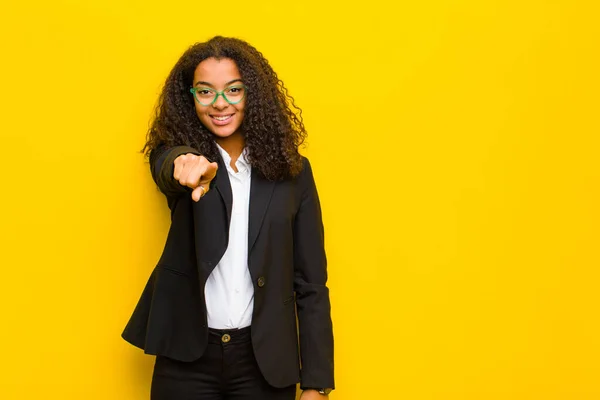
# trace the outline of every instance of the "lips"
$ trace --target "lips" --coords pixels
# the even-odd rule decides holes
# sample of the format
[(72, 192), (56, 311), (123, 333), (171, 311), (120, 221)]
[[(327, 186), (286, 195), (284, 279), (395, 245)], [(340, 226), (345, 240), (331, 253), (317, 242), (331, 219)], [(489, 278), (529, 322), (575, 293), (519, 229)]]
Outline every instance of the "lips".
[(232, 118), (234, 114), (228, 114), (224, 115), (210, 115), (210, 117), (212, 121), (215, 125), (221, 126), (226, 125), (232, 121)]

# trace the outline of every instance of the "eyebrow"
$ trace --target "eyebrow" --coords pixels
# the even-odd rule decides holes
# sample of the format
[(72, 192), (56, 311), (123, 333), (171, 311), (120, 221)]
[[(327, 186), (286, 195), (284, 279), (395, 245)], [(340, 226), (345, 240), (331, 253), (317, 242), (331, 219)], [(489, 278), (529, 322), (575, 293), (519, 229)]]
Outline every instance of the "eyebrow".
[[(203, 81), (199, 81), (195, 83), (195, 87), (196, 86), (200, 84), (208, 86), (214, 87), (211, 83)], [(231, 85), (231, 84), (240, 81), (238, 82), (242, 82), (242, 79), (240, 78), (236, 79), (235, 79), (226, 83), (225, 86)]]

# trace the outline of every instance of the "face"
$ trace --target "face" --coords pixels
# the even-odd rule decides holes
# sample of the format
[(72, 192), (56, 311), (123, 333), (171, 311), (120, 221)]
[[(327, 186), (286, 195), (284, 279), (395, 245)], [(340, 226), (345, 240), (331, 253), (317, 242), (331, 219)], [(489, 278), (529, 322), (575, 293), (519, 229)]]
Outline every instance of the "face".
[[(230, 137), (235, 134), (239, 134), (238, 130), (242, 122), (244, 116), (245, 98), (236, 104), (230, 104), (220, 94), (214, 103), (207, 105), (200, 104), (196, 99), (194, 100), (197, 116), (205, 127), (216, 136), (223, 139)], [(208, 58), (200, 63), (195, 70), (193, 83), (195, 88), (205, 88), (214, 90), (220, 92), (232, 86), (243, 84), (238, 68), (233, 60), (226, 58), (217, 60), (216, 58)], [(207, 93), (210, 91), (205, 91), (202, 93)], [(210, 101), (204, 102), (202, 103), (210, 103)]]

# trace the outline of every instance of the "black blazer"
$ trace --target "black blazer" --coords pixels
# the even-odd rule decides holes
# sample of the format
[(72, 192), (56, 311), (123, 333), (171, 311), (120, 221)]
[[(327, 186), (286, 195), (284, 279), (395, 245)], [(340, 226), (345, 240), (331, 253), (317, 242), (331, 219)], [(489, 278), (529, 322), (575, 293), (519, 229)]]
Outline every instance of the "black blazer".
[[(254, 285), (254, 307), (251, 331), (254, 350), (259, 367), (265, 378), (274, 387), (284, 387), (299, 382), (303, 388), (334, 388), (333, 338), (325, 255), (323, 227), (318, 196), (309, 162), (305, 158), (303, 171), (296, 178), (272, 183), (252, 170), (250, 196), (248, 266)], [(223, 160), (219, 158), (219, 168), (208, 193), (197, 203), (191, 199), (191, 190), (180, 185), (173, 177), (173, 162), (179, 155), (199, 152), (185, 145), (170, 148), (160, 147), (151, 152), (150, 165), (152, 175), (160, 190), (166, 195), (171, 214), (171, 226), (163, 252), (122, 335), (125, 340), (151, 354), (163, 356), (182, 361), (192, 361), (201, 357), (207, 346), (208, 334), (204, 289), (207, 279), (227, 248), (232, 205), (232, 193), (228, 175)]]

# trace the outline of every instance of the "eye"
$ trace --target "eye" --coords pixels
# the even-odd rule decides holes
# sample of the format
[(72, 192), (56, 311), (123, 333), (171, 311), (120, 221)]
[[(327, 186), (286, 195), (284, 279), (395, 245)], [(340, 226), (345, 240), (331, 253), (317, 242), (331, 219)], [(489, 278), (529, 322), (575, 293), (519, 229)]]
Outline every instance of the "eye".
[(231, 97), (234, 98), (240, 98), (244, 96), (245, 90), (244, 86), (240, 85), (236, 86), (234, 86), (226, 88), (226, 94)]
[(213, 93), (214, 92), (209, 89), (197, 89), (197, 93), (202, 96), (212, 95)]

